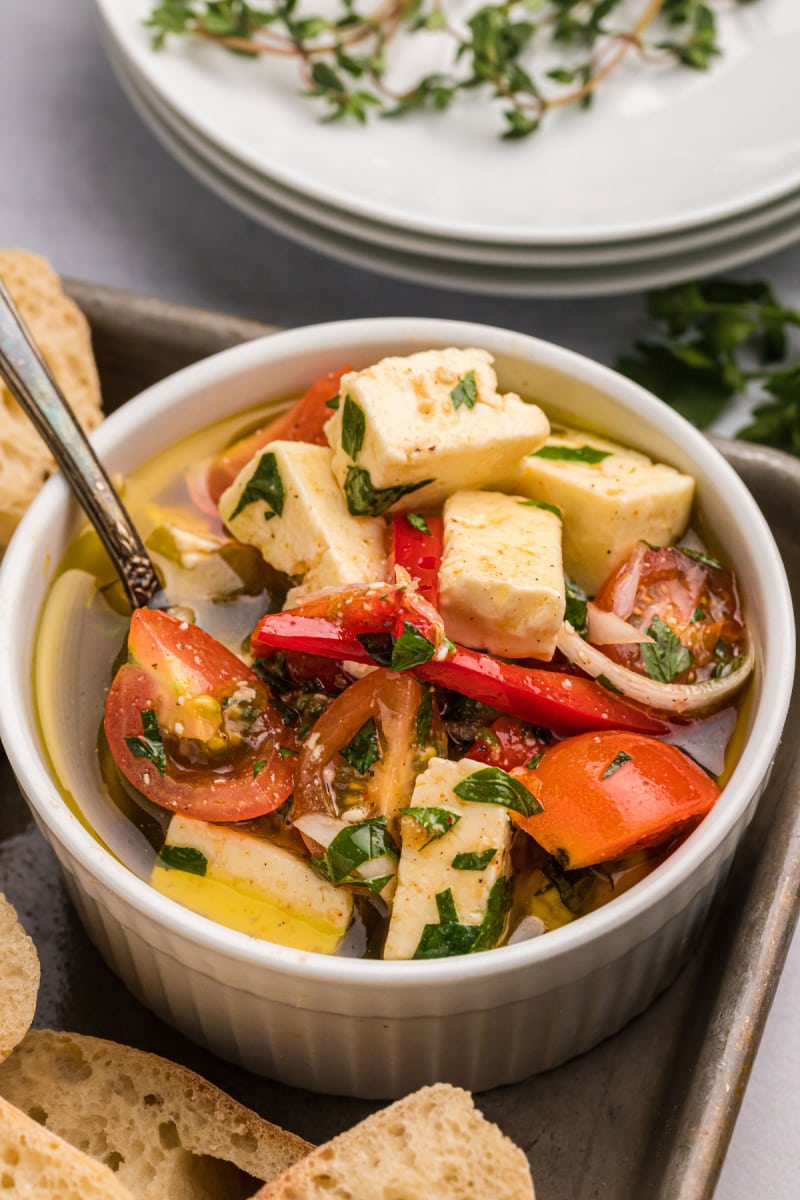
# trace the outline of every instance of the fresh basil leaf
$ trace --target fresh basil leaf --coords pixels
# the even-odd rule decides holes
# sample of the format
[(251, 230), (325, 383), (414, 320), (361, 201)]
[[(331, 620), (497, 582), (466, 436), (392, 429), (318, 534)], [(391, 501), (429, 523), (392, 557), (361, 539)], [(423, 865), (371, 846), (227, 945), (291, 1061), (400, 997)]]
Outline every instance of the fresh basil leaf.
[(424, 517), (419, 514), (413, 513), (406, 513), (406, 519), (411, 526), (416, 530), (429, 536), (431, 531)]
[(377, 817), (347, 827), (336, 835), (321, 858), (312, 858), (311, 863), (318, 873), (334, 884), (355, 883), (361, 886), (367, 886), (367, 882), (358, 875), (357, 868), (365, 863), (384, 856), (396, 861), (399, 856), (399, 851), (389, 832), (386, 817)]
[(585, 637), (588, 629), (588, 614), (586, 593), (579, 585), (565, 576), (565, 592), (566, 596), (565, 619), (581, 637)]
[(466, 373), (463, 377), (450, 392), (453, 405), (456, 410), (463, 406), (472, 409), (477, 401), (477, 385), (475, 371), (474, 369)]
[(410, 622), (404, 621), (404, 631), (396, 641), (393, 649), (390, 666), (393, 671), (399, 672), (427, 662), (433, 658), (435, 651), (434, 645), (425, 638)]
[(342, 431), (341, 440), (342, 448), (349, 458), (356, 462), (359, 453), (362, 449), (366, 426), (365, 415), (360, 406), (350, 396), (346, 394), (342, 417)]
[(253, 765), (252, 774), (254, 779), (258, 777), (261, 772), (266, 768), (268, 762), (264, 759), (256, 760)]
[(326, 407), (335, 411), (339, 409), (341, 401), (341, 397), (337, 395), (326, 401)]
[(433, 719), (433, 700), (431, 687), (423, 683), (421, 698), (416, 719), (416, 730), (418, 747), (424, 747), (428, 744), (431, 734)]
[(489, 848), (481, 852), (466, 852), (457, 854), (450, 864), (452, 868), (458, 870), (481, 871), (485, 869), (497, 854), (497, 848)]
[(441, 958), (464, 955), (472, 950), (480, 931), (480, 926), (468, 926), (457, 924), (426, 924), (417, 948), (413, 956), (414, 960)]
[(642, 661), (650, 678), (663, 683), (670, 683), (673, 679), (691, 666), (694, 660), (691, 651), (683, 645), (667, 624), (656, 615), (646, 633), (655, 640), (651, 643), (641, 643)]
[(547, 511), (553, 514), (561, 520), (563, 520), (562, 512), (560, 508), (556, 506), (540, 500), (534, 499), (527, 499), (518, 501), (519, 505), (534, 507)]
[(298, 751), (289, 747), (279, 746), (278, 748), (280, 757), (284, 759), (298, 755)]
[(144, 736), (132, 737), (125, 737), (125, 743), (131, 754), (138, 758), (145, 758), (152, 762), (161, 776), (165, 775), (167, 766), (167, 758), (162, 736), (155, 709), (141, 710), (140, 716)]
[(262, 455), (256, 468), (243, 490), (236, 506), (228, 519), (228, 523), (237, 516), (249, 505), (256, 502), (263, 502), (267, 507), (264, 517), (267, 521), (282, 515), (285, 498), (283, 485), (275, 453), (271, 451)]
[(488, 766), (475, 771), (458, 783), (453, 789), (454, 794), (466, 802), (497, 804), (518, 812), (527, 817), (542, 811), (542, 806), (536, 797), (517, 779), (498, 767)]
[(357, 635), (357, 639), (362, 645), (374, 662), (380, 666), (387, 667), (391, 665), (394, 646), (394, 639), (389, 633), (367, 633)]
[(585, 444), (580, 447), (574, 447), (559, 445), (545, 445), (535, 452), (531, 456), (553, 461), (577, 462), (592, 465), (599, 463), (611, 455), (611, 452), (603, 451)]
[(400, 809), (401, 814), (411, 817), (423, 830), (431, 835), (420, 849), (424, 849), (429, 845), (443, 836), (461, 820), (460, 815), (444, 808), (438, 807), (407, 807)]
[(683, 554), (710, 569), (719, 570), (725, 569), (723, 564), (717, 559), (702, 552), (682, 546), (676, 548)]
[(199, 876), (205, 876), (208, 868), (208, 859), (202, 852), (195, 848), (187, 846), (176, 846), (164, 844), (160, 852), (158, 858), (159, 865)]
[(435, 896), (438, 914), (442, 925), (458, 923), (458, 916), (452, 891), (452, 889), (448, 888)]
[(604, 675), (601, 674), (596, 677), (595, 681), (607, 690), (613, 694), (621, 696), (625, 693), (609, 679)]
[(623, 766), (628, 762), (632, 761), (632, 756), (623, 750), (618, 752), (609, 764), (603, 773), (600, 777), (601, 780), (605, 780), (613, 775)]
[(353, 769), (362, 775), (366, 773), (381, 757), (376, 724), (374, 718), (370, 717), (348, 743), (341, 750), (341, 754)]
[(507, 913), (511, 907), (513, 895), (513, 882), (511, 878), (504, 876), (500, 876), (493, 885), (487, 904), (486, 912), (479, 928), (478, 936), (471, 948), (471, 952), (478, 952), (496, 947), (502, 934)]
[(415, 484), (378, 489), (374, 488), (368, 470), (350, 465), (345, 479), (344, 490), (350, 514), (356, 516), (381, 516), (403, 497), (413, 493), (435, 481), (432, 477)]

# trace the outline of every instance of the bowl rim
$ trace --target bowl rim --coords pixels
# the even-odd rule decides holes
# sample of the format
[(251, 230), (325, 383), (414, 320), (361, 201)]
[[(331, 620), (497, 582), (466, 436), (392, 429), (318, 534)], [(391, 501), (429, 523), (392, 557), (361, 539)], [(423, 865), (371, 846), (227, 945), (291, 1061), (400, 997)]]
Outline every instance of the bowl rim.
[[(0, 708), (0, 737), (28, 803), (54, 839), (98, 884), (169, 934), (224, 957), (290, 977), (379, 988), (390, 982), (396, 988), (466, 982), (539, 968), (622, 931), (658, 908), (718, 850), (747, 810), (770, 768), (781, 734), (793, 686), (795, 630), (791, 597), (783, 564), (768, 524), (739, 476), (701, 432), (639, 385), (581, 354), (531, 336), (483, 324), (435, 318), (379, 317), (324, 323), (276, 333), (231, 348), (189, 366), (156, 383), (112, 413), (90, 439), (102, 457), (160, 415), (189, 403), (196, 392), (219, 386), (270, 362), (300, 360), (303, 354), (333, 352), (346, 340), (365, 345), (393, 342), (410, 353), (407, 344), (483, 346), (492, 353), (568, 374), (636, 414), (643, 426), (680, 445), (697, 466), (710, 473), (749, 542), (759, 547), (759, 573), (767, 579), (770, 597), (770, 635), (775, 628), (783, 649), (763, 665), (762, 702), (754, 713), (746, 747), (724, 789), (726, 804), (717, 804), (685, 842), (643, 881), (605, 906), (547, 935), (481, 954), (426, 961), (375, 961), (312, 953), (270, 943), (220, 925), (159, 894), (98, 843), (64, 801), (53, 780), (34, 725), (26, 721), (24, 697), (33, 694), (30, 642), (24, 654), (27, 670), (9, 670), (5, 703)], [(26, 580), (42, 569), (37, 542), (71, 498), (65, 481), (57, 474), (44, 486), (17, 529), (0, 568), (0, 662), (13, 664), (18, 653), (13, 616), (25, 600)]]

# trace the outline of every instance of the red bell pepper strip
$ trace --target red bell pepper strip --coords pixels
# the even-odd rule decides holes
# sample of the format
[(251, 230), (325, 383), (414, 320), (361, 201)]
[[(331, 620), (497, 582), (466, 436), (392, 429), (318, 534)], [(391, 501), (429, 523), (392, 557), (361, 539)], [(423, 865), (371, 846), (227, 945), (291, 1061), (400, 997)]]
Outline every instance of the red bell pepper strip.
[(388, 579), (393, 583), (395, 578), (394, 566), (402, 566), (418, 583), (418, 592), (436, 608), (439, 600), (439, 584), (438, 575), (443, 549), (443, 521), (441, 516), (424, 515), (403, 512), (392, 514), (391, 542), (388, 566)]
[[(478, 651), (456, 646), (447, 658), (434, 658), (411, 668), (417, 678), (449, 688), (519, 718), (566, 735), (608, 728), (658, 735), (668, 732), (667, 724), (613, 696), (594, 681), (549, 670), (531, 669), (499, 660)], [(390, 585), (383, 591), (372, 586), (345, 592), (323, 594), (289, 611), (264, 616), (254, 632), (251, 646), (256, 656), (274, 649), (292, 649), (334, 658), (374, 664), (376, 660), (368, 647), (371, 634), (394, 634), (400, 622), (410, 623), (426, 637), (431, 633), (414, 606), (414, 593)]]

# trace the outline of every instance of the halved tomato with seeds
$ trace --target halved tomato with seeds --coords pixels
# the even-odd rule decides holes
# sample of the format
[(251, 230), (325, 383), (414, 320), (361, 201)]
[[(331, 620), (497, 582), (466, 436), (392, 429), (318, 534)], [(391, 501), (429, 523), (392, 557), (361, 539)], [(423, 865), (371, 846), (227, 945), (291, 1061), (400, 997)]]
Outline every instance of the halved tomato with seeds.
[(255, 818), (277, 809), (292, 793), (297, 740), (270, 703), (269, 689), (245, 664), (202, 629), (161, 612), (141, 609), (133, 613), (128, 643), (131, 660), (118, 671), (107, 698), (104, 723), (109, 746), (119, 769), (137, 789), (160, 807), (212, 822), (231, 822)]

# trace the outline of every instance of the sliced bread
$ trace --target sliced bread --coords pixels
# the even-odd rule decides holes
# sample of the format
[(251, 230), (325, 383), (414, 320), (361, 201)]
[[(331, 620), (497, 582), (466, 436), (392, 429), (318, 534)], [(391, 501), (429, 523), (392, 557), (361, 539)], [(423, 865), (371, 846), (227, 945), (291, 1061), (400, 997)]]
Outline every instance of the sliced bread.
[(10, 1104), (0, 1098), (0, 1193), (18, 1200), (134, 1200), (132, 1193), (120, 1183), (111, 1170), (80, 1152)]
[[(100, 388), (91, 346), (89, 327), (82, 313), (63, 291), (59, 277), (44, 258), (21, 250), (0, 250), (0, 276), (29, 326), (50, 368), (82, 425), (89, 431), (100, 422)], [(0, 381), (0, 554), (30, 502), (47, 476), (54, 470), (55, 464), (39, 435), (4, 385)]]
[(192, 1072), (155, 1055), (96, 1038), (49, 1031), (32, 1031), (10, 1058), (0, 1065), (0, 1094), (80, 1150), (110, 1167), (120, 1181), (140, 1200), (236, 1200), (253, 1195), (261, 1183), (272, 1179), (312, 1149), (307, 1142), (265, 1121)]
[(534, 1200), (529, 1164), (522, 1151), (476, 1110), (469, 1092), (444, 1084), (425, 1088), (389, 1106), (317, 1149), (257, 1193), (256, 1200), (460, 1200)]
[(18, 921), (16, 912), (9, 902), (0, 893), (0, 1060), (6, 1058), (27, 1033), (34, 1015), (40, 977), (40, 967), (36, 948)]

